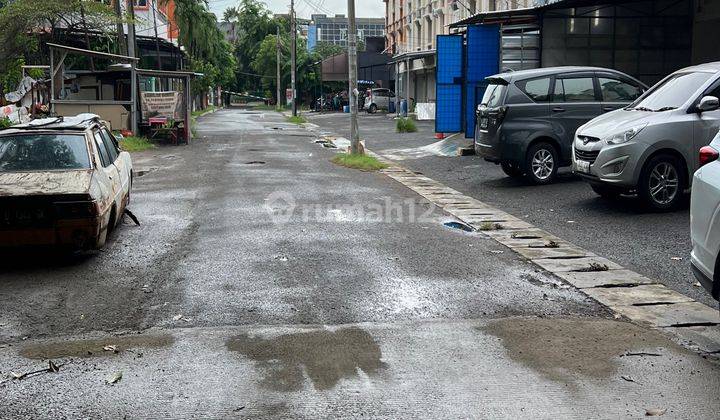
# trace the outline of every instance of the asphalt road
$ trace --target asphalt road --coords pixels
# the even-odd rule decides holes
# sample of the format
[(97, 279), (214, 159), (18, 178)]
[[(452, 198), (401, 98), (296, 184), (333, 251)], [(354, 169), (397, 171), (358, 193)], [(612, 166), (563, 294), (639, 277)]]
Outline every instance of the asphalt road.
[[(690, 268), (689, 200), (683, 209), (670, 213), (648, 213), (634, 197), (623, 197), (615, 201), (606, 200), (597, 196), (586, 183), (571, 175), (567, 169), (562, 171), (562, 175), (556, 184), (541, 187), (529, 185), (522, 180), (508, 178), (498, 166), (474, 156), (458, 157), (443, 157), (418, 152), (417, 148), (436, 142), (433, 122), (418, 122), (418, 132), (400, 134), (395, 131), (395, 122), (382, 114), (369, 115), (360, 113), (360, 134), (369, 149), (381, 154), (403, 159), (400, 163), (410, 169), (418, 171), (463, 193), (508, 212), (575, 244), (617, 262), (626, 267), (659, 281), (666, 286), (713, 307), (718, 305), (703, 288), (697, 286)], [(343, 136), (349, 136), (349, 130), (344, 129), (347, 116), (342, 114), (311, 114), (310, 121), (329, 131), (334, 131)], [(452, 142), (470, 144), (471, 140), (456, 139)]]
[[(504, 418), (643, 417), (647, 409), (666, 410), (670, 417), (713, 418), (720, 408), (720, 365), (680, 347), (659, 333), (613, 317), (608, 310), (485, 237), (442, 226), (450, 218), (416, 194), (382, 174), (339, 168), (329, 161), (335, 152), (314, 143), (315, 137), (276, 114), (226, 110), (201, 118), (198, 139), (189, 147), (165, 147), (134, 155), (135, 169), (144, 175), (136, 179), (131, 208), (143, 225), (123, 224), (103, 251), (70, 257), (34, 253), (5, 254), (0, 265), (0, 417), (15, 418), (241, 418), (371, 417), (376, 418)], [(59, 372), (43, 372), (20, 379), (12, 376), (48, 367), (48, 359), (60, 366)], [(630, 355), (626, 353), (651, 352), (660, 356)]]

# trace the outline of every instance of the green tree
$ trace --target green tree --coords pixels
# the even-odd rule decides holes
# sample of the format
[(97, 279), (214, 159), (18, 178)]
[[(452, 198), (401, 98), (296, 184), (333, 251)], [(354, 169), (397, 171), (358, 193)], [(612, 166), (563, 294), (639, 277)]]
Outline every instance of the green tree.
[(19, 60), (28, 58), (38, 52), (39, 45), (37, 37), (28, 35), (39, 28), (44, 28), (49, 35), (50, 41), (57, 41), (59, 27), (68, 32), (81, 32), (86, 26), (100, 31), (111, 30), (116, 18), (110, 5), (105, 3), (87, 0), (22, 0), (9, 3), (0, 9), (0, 67), (0, 79), (2, 79), (4, 90), (15, 89), (12, 83), (16, 81), (12, 74), (17, 69)]

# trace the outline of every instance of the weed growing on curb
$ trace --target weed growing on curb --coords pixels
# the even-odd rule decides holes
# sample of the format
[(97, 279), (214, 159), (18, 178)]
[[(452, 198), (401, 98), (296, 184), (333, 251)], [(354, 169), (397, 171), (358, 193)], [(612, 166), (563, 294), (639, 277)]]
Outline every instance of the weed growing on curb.
[(332, 162), (338, 165), (364, 171), (375, 171), (387, 168), (387, 165), (381, 162), (375, 157), (363, 154), (354, 154), (338, 153), (332, 160)]

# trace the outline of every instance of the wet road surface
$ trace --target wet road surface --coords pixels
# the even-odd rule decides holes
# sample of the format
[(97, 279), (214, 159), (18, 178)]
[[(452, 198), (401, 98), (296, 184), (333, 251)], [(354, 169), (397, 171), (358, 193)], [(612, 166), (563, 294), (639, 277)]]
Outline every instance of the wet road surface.
[[(4, 416), (13, 418), (116, 417), (394, 417), (429, 418), (448, 417), (505, 418), (530, 417), (642, 417), (649, 408), (665, 409), (673, 417), (712, 418), (720, 408), (720, 368), (717, 362), (680, 348), (659, 333), (614, 318), (608, 310), (485, 237), (444, 227), (442, 223), (452, 219), (417, 195), (383, 175), (338, 168), (328, 161), (334, 152), (314, 143), (315, 137), (276, 114), (226, 110), (201, 118), (196, 142), (187, 147), (163, 147), (134, 156), (137, 177), (131, 207), (143, 225), (123, 224), (104, 251), (73, 257), (17, 254), (0, 262), (0, 402)], [(61, 366), (58, 373), (42, 373), (19, 380), (11, 376), (47, 367), (48, 359)], [(649, 352), (660, 356), (625, 354)]]
[[(508, 178), (499, 167), (476, 156), (454, 157), (434, 156), (416, 149), (438, 141), (434, 137), (434, 122), (418, 122), (418, 133), (396, 134), (395, 122), (380, 114), (371, 115), (360, 114), (361, 137), (367, 142), (368, 148), (380, 154), (400, 157), (403, 166), (422, 173), (456, 190), (508, 212), (558, 236), (653, 279), (698, 301), (714, 307), (719, 306), (703, 288), (697, 286), (689, 262), (691, 249), (689, 215), (689, 199), (683, 209), (669, 213), (648, 213), (634, 197), (623, 197), (615, 201), (605, 200), (596, 195), (585, 182), (573, 176), (564, 168), (557, 183), (545, 186), (532, 186), (521, 180)], [(348, 137), (350, 132), (340, 122), (347, 118), (340, 114), (311, 115), (310, 121), (321, 126), (323, 130), (333, 131)], [(471, 139), (457, 141), (471, 145)]]

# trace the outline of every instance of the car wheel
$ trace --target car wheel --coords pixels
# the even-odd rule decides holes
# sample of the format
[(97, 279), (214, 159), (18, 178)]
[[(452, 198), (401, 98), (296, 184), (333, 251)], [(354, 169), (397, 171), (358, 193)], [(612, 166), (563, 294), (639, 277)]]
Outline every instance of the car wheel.
[(371, 104), (369, 108), (369, 112), (372, 114), (376, 113), (378, 109), (378, 108), (376, 104)]
[(538, 185), (544, 185), (553, 182), (556, 176), (558, 168), (558, 155), (556, 149), (550, 144), (545, 142), (541, 142), (533, 145), (528, 151), (526, 158), (525, 172), (526, 176), (531, 183)]
[(638, 193), (640, 197), (651, 209), (659, 211), (670, 211), (678, 208), (681, 204), (686, 183), (683, 167), (679, 159), (671, 155), (658, 155), (649, 160), (643, 169), (638, 187)]
[(519, 167), (508, 162), (502, 162), (500, 166), (505, 174), (509, 177), (514, 178), (521, 177), (523, 174), (522, 170)]
[(597, 184), (591, 184), (592, 190), (598, 195), (604, 198), (609, 199), (616, 199), (621, 195), (622, 191), (616, 188), (610, 186)]

